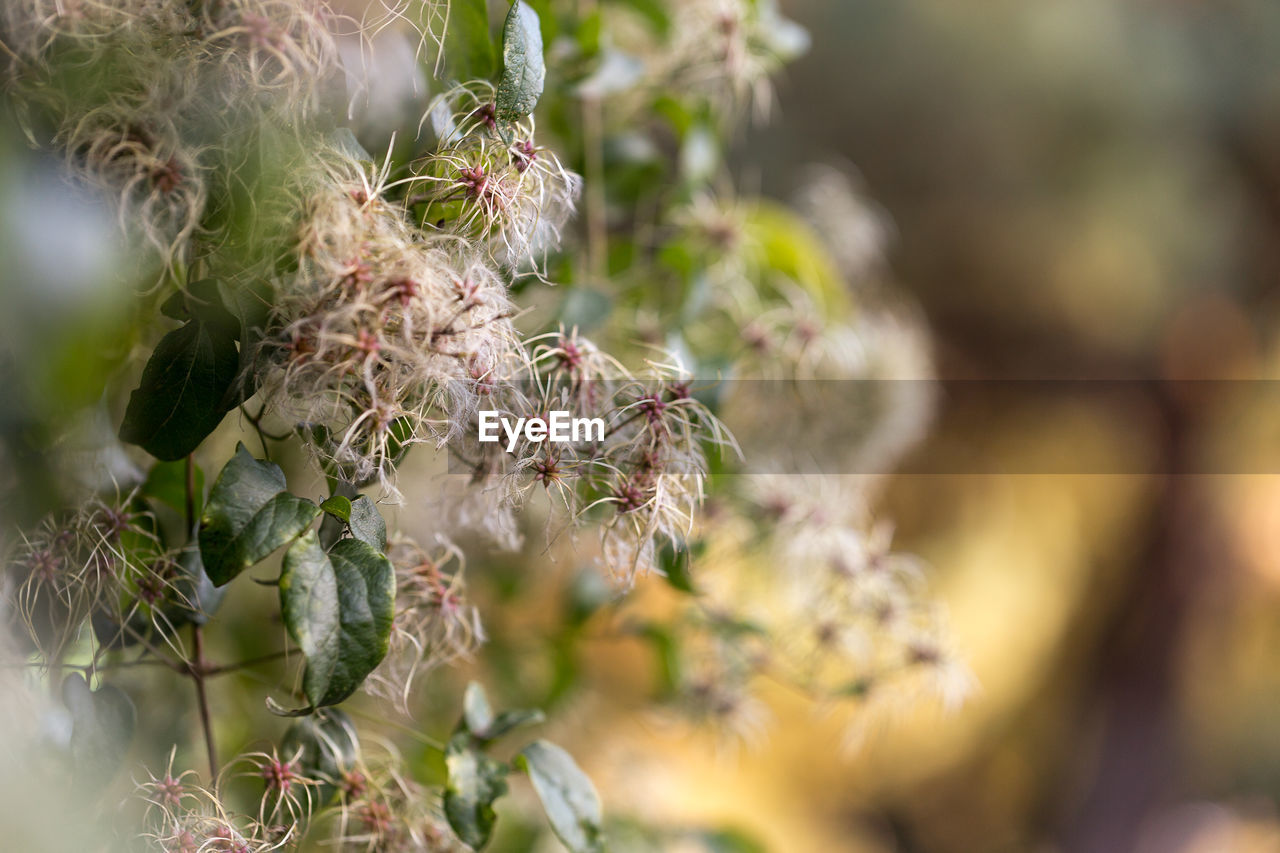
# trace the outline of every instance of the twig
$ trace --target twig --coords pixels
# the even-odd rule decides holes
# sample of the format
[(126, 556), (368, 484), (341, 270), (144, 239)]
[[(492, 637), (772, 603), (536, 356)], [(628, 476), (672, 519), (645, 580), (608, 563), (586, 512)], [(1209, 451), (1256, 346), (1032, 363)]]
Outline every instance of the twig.
[(195, 504), (195, 467), (193, 454), (187, 454), (185, 462), (185, 506), (188, 534), (193, 537), (196, 531)]
[(200, 672), (206, 677), (215, 676), (232, 673), (261, 664), (285, 658), (291, 653), (288, 649), (279, 651), (234, 663), (221, 665), (205, 665)]
[(195, 661), (190, 668), (190, 674), (195, 683), (200, 715), (210, 766), (210, 778), (217, 778), (219, 766), (205, 681), (207, 665), (204, 654), (202, 628), (198, 625), (193, 625), (193, 633), (195, 656)]

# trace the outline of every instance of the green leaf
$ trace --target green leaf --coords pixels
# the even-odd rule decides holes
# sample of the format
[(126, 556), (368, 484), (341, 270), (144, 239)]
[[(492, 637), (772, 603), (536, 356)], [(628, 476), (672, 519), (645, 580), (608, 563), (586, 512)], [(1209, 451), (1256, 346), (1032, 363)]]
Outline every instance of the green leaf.
[(220, 566), (223, 572), (229, 567), (237, 574), (244, 569), (264, 559), (276, 550), (292, 541), (308, 528), (322, 512), (313, 502), (282, 491), (270, 499), (252, 518), (236, 539), (227, 561)]
[(234, 315), (238, 325), (239, 356), (237, 378), (227, 390), (222, 402), (228, 412), (255, 394), (258, 371), (254, 369), (269, 321), (274, 294), (271, 284), (265, 280), (257, 280), (247, 283), (218, 282), (218, 292), (222, 301)]
[(192, 317), (186, 306), (186, 294), (180, 290), (171, 294), (160, 306), (161, 315), (186, 323)]
[(459, 732), (452, 737), (447, 746), (445, 760), (448, 776), (444, 794), (444, 809), (447, 820), (459, 839), (473, 849), (478, 850), (486, 844), (491, 836), (496, 818), (493, 802), (508, 791), (506, 779), (509, 769), (506, 765), (490, 758), (474, 746), (468, 732)]
[(336, 665), (341, 643), (338, 586), (336, 574), (314, 531), (308, 531), (285, 554), (279, 588), (282, 616), (287, 630), (307, 660), (304, 687), (313, 707), (317, 707), (327, 687), (327, 680)]
[[(329, 141), (336, 149), (347, 156), (363, 163), (374, 163), (374, 158), (360, 142), (353, 131), (346, 127), (339, 127), (329, 133)], [(450, 30), (454, 29), (451, 22)]]
[(287, 630), (308, 659), (302, 687), (313, 709), (335, 704), (349, 697), (381, 661), (387, 652), (394, 613), (395, 573), (388, 559), (365, 542), (353, 539), (338, 541), (326, 555), (320, 545), (315, 531), (308, 531), (286, 552), (280, 584), (281, 610)]
[(361, 496), (352, 502), (348, 524), (354, 538), (372, 546), (380, 552), (385, 552), (387, 547), (387, 529), (385, 521), (372, 500), (366, 496)]
[(556, 835), (574, 853), (593, 853), (605, 850), (602, 826), (603, 819), (600, 799), (592, 783), (566, 751), (543, 739), (527, 745), (516, 758), (516, 764), (528, 773)]
[(115, 775), (126, 757), (136, 726), (136, 709), (127, 694), (112, 685), (103, 685), (96, 691), (92, 691), (81, 674), (75, 673), (66, 678), (62, 686), (63, 700), (71, 714), (73, 724), (70, 745), (77, 771), (75, 775), (78, 784), (90, 786), (100, 785)]
[(536, 12), (522, 0), (517, 0), (509, 12), (504, 25), (503, 38), (503, 74), (496, 93), (496, 110), (498, 118), (508, 121), (517, 121), (533, 111), (543, 91), (545, 80), (545, 68), (539, 18)]
[(177, 602), (170, 610), (170, 621), (176, 625), (187, 623), (205, 625), (221, 604), (227, 589), (215, 586), (205, 570), (198, 547), (190, 546), (182, 551), (177, 558), (180, 574), (174, 584)]
[(662, 0), (617, 0), (618, 4), (632, 9), (645, 20), (656, 34), (666, 37), (671, 28), (671, 22), (668, 7)]
[(543, 713), (536, 709), (525, 709), (504, 711), (495, 715), (483, 687), (477, 682), (469, 682), (464, 694), (463, 715), (458, 724), (457, 731), (464, 731), (471, 735), (475, 743), (487, 744), (522, 726), (539, 724), (545, 720)]
[(679, 635), (659, 623), (648, 623), (638, 627), (637, 634), (650, 642), (656, 657), (658, 666), (659, 691), (661, 696), (668, 697), (676, 693), (683, 678), (683, 668)]
[(226, 465), (213, 485), (203, 514), (198, 538), (205, 570), (217, 586), (225, 585), (245, 569), (294, 539), (307, 529), (321, 512), (314, 503), (285, 492), (286, 481), (282, 470), (271, 462), (256, 460), (240, 443), (235, 455)]
[(566, 614), (569, 626), (575, 628), (582, 625), (613, 598), (615, 591), (613, 586), (597, 571), (585, 567), (575, 575), (566, 591)]
[(498, 713), (480, 739), (486, 742), (495, 740), (516, 729), (522, 727), (540, 724), (545, 721), (545, 715), (540, 709), (516, 709)]
[(320, 504), (320, 508), (325, 512), (334, 517), (342, 521), (344, 524), (350, 521), (352, 505), (350, 500), (344, 496), (340, 495), (335, 495), (328, 498)]
[[(186, 464), (185, 459), (167, 462), (157, 462), (151, 468), (141, 490), (143, 496), (160, 502), (170, 507), (180, 514), (184, 514), (186, 510)], [(205, 475), (200, 466), (195, 466), (194, 477), (194, 510), (198, 517), (203, 509)]]
[(767, 849), (763, 844), (738, 830), (730, 829), (720, 829), (696, 833), (697, 838), (709, 853), (766, 853)]
[(240, 334), (240, 319), (224, 305), (222, 290), (218, 282), (212, 279), (203, 279), (190, 284), (182, 294), (185, 311), (191, 317), (215, 330), (219, 333), (238, 341)]
[(674, 589), (687, 593), (696, 593), (691, 572), (691, 566), (693, 559), (705, 552), (706, 544), (702, 540), (689, 543), (668, 541), (662, 547), (659, 557), (660, 568), (668, 584)]
[(483, 736), (492, 724), (494, 720), (494, 714), (482, 685), (474, 681), (467, 684), (464, 695), (462, 723), (467, 731), (474, 735)]
[(496, 69), (496, 54), (488, 20), (487, 0), (452, 0), (449, 9), (449, 21), (446, 33), (445, 56), (450, 73), (459, 80), (490, 79)]
[(281, 754), (289, 758), (297, 758), (303, 776), (320, 781), (316, 805), (322, 807), (332, 802), (338, 792), (344, 774), (354, 767), (359, 753), (359, 743), (354, 724), (343, 711), (331, 708), (321, 710), (314, 715), (297, 721), (286, 732), (281, 745)]
[(213, 326), (194, 320), (161, 338), (145, 367), (138, 388), (132, 392), (120, 431), (121, 440), (142, 447), (158, 459), (169, 461), (180, 459), (194, 450), (219, 424), (228, 410), (223, 401), (238, 372), (239, 356), (234, 339)]

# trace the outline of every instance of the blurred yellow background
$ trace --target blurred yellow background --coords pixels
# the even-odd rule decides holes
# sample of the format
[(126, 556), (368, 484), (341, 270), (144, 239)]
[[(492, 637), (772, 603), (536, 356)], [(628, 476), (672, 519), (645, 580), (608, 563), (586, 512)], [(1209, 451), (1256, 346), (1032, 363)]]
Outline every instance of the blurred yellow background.
[[(980, 689), (958, 714), (917, 707), (871, 720), (860, 750), (841, 753), (843, 720), (776, 690), (771, 735), (761, 747), (714, 759), (714, 745), (677, 737), (646, 718), (622, 716), (586, 730), (603, 747), (592, 770), (605, 788), (658, 816), (737, 825), (784, 851), (1244, 851), (1280, 849), (1280, 480), (1274, 457), (1280, 402), (1267, 381), (1276, 378), (1280, 203), (1280, 7), (1268, 2), (1058, 0), (951, 3), (934, 0), (791, 1), (782, 6), (814, 35), (813, 51), (786, 73), (773, 118), (742, 147), (739, 166), (770, 192), (786, 196), (800, 165), (813, 159), (852, 163), (897, 225), (892, 273), (922, 305), (935, 335), (942, 388), (940, 419), (908, 467), (973, 473), (903, 475), (890, 482), (882, 510), (898, 522), (900, 544), (923, 555)], [(1029, 398), (1020, 408), (983, 411), (947, 407), (960, 380), (993, 378), (1239, 380), (1202, 400), (1157, 391), (1117, 407)], [(1054, 460), (1086, 457), (1097, 473), (1053, 474)]]

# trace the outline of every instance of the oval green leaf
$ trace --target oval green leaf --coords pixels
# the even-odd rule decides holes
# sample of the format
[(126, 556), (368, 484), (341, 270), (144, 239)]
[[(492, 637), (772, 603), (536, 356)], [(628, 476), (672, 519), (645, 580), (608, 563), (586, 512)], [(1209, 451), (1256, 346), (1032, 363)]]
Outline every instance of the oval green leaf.
[(285, 477), (280, 468), (272, 463), (255, 459), (241, 443), (214, 483), (203, 513), (198, 538), (205, 571), (216, 586), (225, 585), (245, 569), (263, 559), (304, 532), (321, 512), (315, 504), (287, 493)]
[(531, 113), (540, 99), (545, 84), (545, 67), (540, 22), (537, 13), (524, 0), (517, 0), (509, 12), (504, 25), (503, 40), (503, 74), (496, 93), (496, 116), (506, 121), (516, 121)]
[(491, 837), (496, 817), (493, 802), (509, 790), (505, 778), (510, 769), (503, 763), (493, 760), (476, 748), (467, 732), (463, 731), (454, 735), (447, 745), (445, 760), (448, 776), (444, 794), (444, 809), (447, 820), (459, 839), (473, 849), (480, 850)]
[(387, 527), (384, 519), (373, 501), (368, 496), (361, 496), (351, 502), (348, 525), (353, 537), (358, 540), (366, 543), (381, 552), (385, 552), (387, 547)]
[(602, 825), (603, 820), (601, 803), (593, 784), (568, 753), (558, 746), (543, 739), (527, 745), (516, 758), (516, 764), (528, 774), (556, 835), (574, 853), (596, 853), (605, 849)]
[(239, 367), (239, 353), (234, 339), (216, 327), (194, 320), (162, 337), (145, 366), (139, 386), (132, 392), (119, 435), (123, 441), (140, 446), (158, 459), (169, 461), (180, 459), (193, 451), (220, 423), (228, 410), (223, 403), (227, 391), (235, 382)]
[(285, 626), (308, 660), (303, 680), (304, 692), (313, 709), (336, 704), (348, 698), (381, 661), (387, 652), (394, 614), (395, 572), (387, 558), (365, 542), (347, 538), (335, 544), (327, 554), (320, 547), (316, 531), (308, 531), (286, 553), (279, 588)]

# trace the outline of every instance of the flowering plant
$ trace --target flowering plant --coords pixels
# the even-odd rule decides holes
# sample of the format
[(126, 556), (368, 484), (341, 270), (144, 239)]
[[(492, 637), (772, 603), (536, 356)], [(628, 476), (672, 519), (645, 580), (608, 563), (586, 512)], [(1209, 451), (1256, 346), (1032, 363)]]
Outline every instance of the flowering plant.
[[(726, 424), (727, 412), (753, 410), (738, 380), (757, 376), (801, 390), (807, 380), (893, 379), (901, 387), (839, 425), (840, 458), (896, 458), (927, 420), (928, 349), (911, 314), (881, 307), (883, 221), (840, 172), (817, 173), (791, 206), (734, 196), (722, 154), (749, 113), (762, 118), (773, 99), (769, 79), (808, 39), (767, 0), (581, 3), (518, 0), (500, 15), (483, 0), (381, 0), (363, 12), (317, 0), (12, 0), (0, 15), (11, 123), (118, 218), (119, 263), (93, 276), (120, 282), (127, 316), (107, 351), (150, 350), (104, 367), (77, 418), (105, 417), (132, 451), (95, 432), (79, 477), (56, 478), (42, 509), (13, 535), (5, 584), (14, 725), (37, 731), (50, 712), (69, 720), (65, 736), (48, 738), (89, 794), (115, 779), (133, 741), (152, 769), (134, 773), (134, 803), (100, 814), (114, 829), (73, 849), (141, 843), (172, 852), (294, 849), (322, 843), (364, 850), (476, 850), (490, 842), (509, 777), (526, 774), (551, 830), (570, 850), (602, 850), (607, 833), (599, 794), (570, 752), (542, 738), (503, 752), (513, 732), (544, 721), (543, 710), (494, 711), (478, 682), (463, 689), (441, 671), (481, 657), (497, 678), (516, 659), (497, 642), (516, 607), (496, 595), (507, 550), (532, 566), (554, 551), (595, 566), (563, 580), (569, 613), (541, 636), (559, 670), (538, 702), (552, 711), (593, 688), (574, 660), (589, 620), (653, 647), (665, 662), (653, 694), (660, 704), (734, 735), (758, 733), (768, 716), (752, 688), (762, 676), (787, 680), (823, 702), (867, 704), (924, 683), (954, 701), (968, 689), (916, 560), (890, 551), (890, 529), (869, 519), (875, 479), (797, 475), (784, 448), (752, 454)], [(565, 441), (480, 442), (481, 414), (528, 419), (556, 411), (600, 421), (604, 433)], [(174, 678), (194, 683), (199, 736), (139, 708)], [(658, 576), (675, 597), (662, 615), (628, 607), (633, 588)], [(385, 517), (428, 502), (438, 510), (415, 541)], [(50, 471), (70, 458), (64, 441), (33, 444)], [(5, 767), (40, 765), (49, 749), (15, 749)], [(443, 713), (457, 721), (441, 738), (427, 732)], [(541, 523), (542, 552), (522, 544)], [(250, 628), (232, 611), (268, 614)]]

